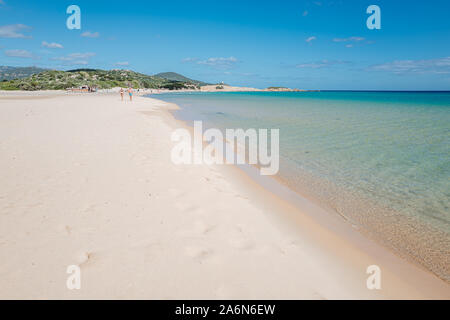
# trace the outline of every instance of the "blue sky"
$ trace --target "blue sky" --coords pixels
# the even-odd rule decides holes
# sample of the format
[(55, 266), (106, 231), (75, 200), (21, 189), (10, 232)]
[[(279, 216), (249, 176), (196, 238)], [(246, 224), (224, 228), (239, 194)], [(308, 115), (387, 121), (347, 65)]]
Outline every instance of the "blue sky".
[[(421, 1), (389, 0), (245, 1), (184, 1), (135, 1), (73, 0), (69, 1), (27, 0), (0, 0), (0, 65), (23, 66), (32, 65), (63, 70), (86, 67), (107, 69), (122, 68), (150, 74), (168, 71), (175, 71), (195, 79), (255, 87), (282, 86), (306, 89), (409, 90), (450, 90), (450, 0)], [(81, 30), (68, 30), (66, 9), (71, 3), (81, 7)], [(381, 10), (381, 30), (369, 30), (366, 25), (368, 5), (377, 4)]]

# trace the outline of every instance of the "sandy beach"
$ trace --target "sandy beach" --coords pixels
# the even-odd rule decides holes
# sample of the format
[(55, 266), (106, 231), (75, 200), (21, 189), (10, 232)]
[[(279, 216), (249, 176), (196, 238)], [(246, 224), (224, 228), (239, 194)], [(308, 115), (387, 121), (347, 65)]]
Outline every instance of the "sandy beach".
[[(0, 299), (450, 299), (450, 286), (426, 270), (403, 259), (365, 237), (339, 217), (304, 199), (289, 202), (289, 191), (271, 181), (257, 181), (237, 167), (223, 165), (176, 165), (171, 162), (171, 132), (184, 124), (172, 118), (169, 109), (176, 106), (154, 99), (136, 96), (133, 102), (121, 101), (117, 94), (70, 94), (63, 92), (44, 92), (25, 95), (17, 93), (0, 93), (0, 267)], [(382, 290), (368, 290), (366, 268), (375, 264), (381, 268)], [(81, 290), (69, 290), (66, 286), (68, 265), (78, 265), (81, 270)], [(280, 194), (273, 193), (270, 188), (279, 188)]]

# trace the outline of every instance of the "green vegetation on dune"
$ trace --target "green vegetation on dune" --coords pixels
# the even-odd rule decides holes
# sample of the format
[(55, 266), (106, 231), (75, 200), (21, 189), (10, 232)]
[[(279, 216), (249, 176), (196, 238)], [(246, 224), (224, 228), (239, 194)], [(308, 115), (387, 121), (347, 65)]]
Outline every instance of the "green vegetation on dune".
[(109, 70), (109, 71), (97, 69), (77, 69), (75, 70), (63, 71), (49, 70), (20, 79), (4, 80), (0, 83), (0, 90), (26, 90), (30, 91), (39, 90), (61, 90), (71, 88), (77, 88), (83, 86), (97, 87), (99, 89), (107, 89), (115, 87), (126, 87), (131, 86), (134, 88), (151, 88), (155, 89), (162, 88), (173, 90), (189, 88), (198, 88), (199, 83), (189, 80), (184, 81), (172, 80), (157, 76), (151, 76), (128, 70)]

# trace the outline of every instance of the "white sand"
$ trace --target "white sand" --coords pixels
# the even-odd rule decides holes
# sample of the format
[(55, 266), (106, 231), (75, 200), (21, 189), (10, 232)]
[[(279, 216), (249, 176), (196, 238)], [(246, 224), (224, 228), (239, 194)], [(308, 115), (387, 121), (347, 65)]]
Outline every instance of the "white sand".
[[(155, 100), (136, 96), (134, 102), (121, 102), (118, 96), (97, 94), (71, 95), (65, 93), (44, 98), (0, 96), (0, 298), (54, 299), (109, 298), (195, 299), (244, 298), (249, 299), (450, 298), (449, 284), (399, 258), (363, 237), (335, 216), (326, 213), (306, 200), (295, 208), (255, 183), (234, 167), (201, 165), (177, 166), (170, 161), (170, 135), (176, 123), (164, 109), (168, 104)], [(366, 266), (378, 264), (382, 271), (382, 290), (369, 291), (366, 287)], [(66, 267), (73, 264), (81, 266), (81, 290), (67, 290), (66, 285)]]

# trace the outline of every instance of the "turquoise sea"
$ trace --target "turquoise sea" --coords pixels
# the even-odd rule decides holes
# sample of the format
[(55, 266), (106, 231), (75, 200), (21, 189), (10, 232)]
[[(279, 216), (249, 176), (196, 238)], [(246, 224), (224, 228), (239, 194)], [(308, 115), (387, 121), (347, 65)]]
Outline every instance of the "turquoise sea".
[(292, 189), (316, 200), (324, 206), (337, 212), (370, 236), (388, 246), (399, 254), (420, 263), (444, 279), (450, 279), (450, 92), (259, 92), (237, 93), (173, 93), (156, 95), (152, 97), (177, 104), (182, 109), (174, 112), (175, 117), (186, 121), (203, 120), (204, 127), (229, 128), (278, 128), (280, 132), (280, 165), (279, 178)]

